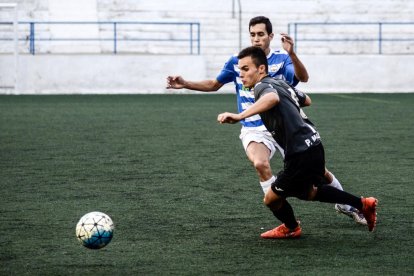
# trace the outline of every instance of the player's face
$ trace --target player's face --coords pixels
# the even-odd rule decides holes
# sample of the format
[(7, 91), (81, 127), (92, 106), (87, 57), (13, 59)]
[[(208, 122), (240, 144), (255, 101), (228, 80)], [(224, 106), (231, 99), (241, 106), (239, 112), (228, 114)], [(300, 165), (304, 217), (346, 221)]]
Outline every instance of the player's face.
[(270, 49), (270, 43), (273, 38), (273, 34), (274, 33), (268, 34), (266, 30), (266, 26), (264, 23), (260, 23), (250, 27), (250, 35), (251, 45), (254, 46), (259, 47), (263, 50), (264, 50), (267, 55)]
[(266, 75), (265, 70), (265, 65), (261, 65), (258, 67), (254, 64), (252, 58), (249, 56), (243, 58), (238, 61), (238, 66), (240, 70), (240, 77), (244, 87), (250, 88), (252, 87), (257, 83)]

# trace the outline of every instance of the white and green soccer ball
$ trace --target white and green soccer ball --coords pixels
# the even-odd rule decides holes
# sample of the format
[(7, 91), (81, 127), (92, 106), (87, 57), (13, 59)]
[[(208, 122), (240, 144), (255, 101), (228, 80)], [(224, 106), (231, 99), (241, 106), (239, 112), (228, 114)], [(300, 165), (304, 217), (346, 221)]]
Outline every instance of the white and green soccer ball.
[(109, 216), (104, 213), (95, 211), (86, 214), (81, 218), (77, 224), (76, 229), (76, 235), (81, 244), (86, 247), (92, 249), (99, 249), (105, 247), (111, 240), (113, 236), (114, 229), (114, 225), (112, 220)]

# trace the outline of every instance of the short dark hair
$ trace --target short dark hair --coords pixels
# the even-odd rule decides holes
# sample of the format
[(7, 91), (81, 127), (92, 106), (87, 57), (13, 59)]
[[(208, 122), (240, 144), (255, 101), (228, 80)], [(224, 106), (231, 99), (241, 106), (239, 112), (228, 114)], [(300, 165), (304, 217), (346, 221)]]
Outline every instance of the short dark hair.
[(261, 23), (265, 24), (267, 33), (270, 34), (272, 33), (272, 24), (268, 18), (264, 16), (259, 16), (252, 18), (249, 23), (249, 30), (250, 32), (250, 27)]
[(267, 58), (265, 52), (259, 47), (253, 46), (242, 49), (236, 58), (241, 59), (249, 56), (253, 59), (252, 60), (256, 67), (258, 67), (261, 65), (265, 65), (265, 72), (268, 73), (268, 67)]

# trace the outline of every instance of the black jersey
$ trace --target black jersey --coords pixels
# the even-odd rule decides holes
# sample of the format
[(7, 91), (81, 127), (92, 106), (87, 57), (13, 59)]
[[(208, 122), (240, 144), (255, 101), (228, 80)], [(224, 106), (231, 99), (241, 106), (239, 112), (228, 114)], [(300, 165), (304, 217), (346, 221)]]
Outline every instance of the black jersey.
[(270, 77), (266, 77), (254, 86), (255, 101), (259, 100), (260, 97), (268, 93), (277, 93), (280, 100), (278, 104), (267, 111), (260, 114), (262, 120), (264, 124), (279, 145), (284, 149), (286, 158), (296, 153), (302, 152), (315, 145), (320, 144), (320, 138), (319, 134), (300, 107), (302, 106), (306, 98), (304, 94), (294, 90), (289, 84), (282, 80), (276, 80)]

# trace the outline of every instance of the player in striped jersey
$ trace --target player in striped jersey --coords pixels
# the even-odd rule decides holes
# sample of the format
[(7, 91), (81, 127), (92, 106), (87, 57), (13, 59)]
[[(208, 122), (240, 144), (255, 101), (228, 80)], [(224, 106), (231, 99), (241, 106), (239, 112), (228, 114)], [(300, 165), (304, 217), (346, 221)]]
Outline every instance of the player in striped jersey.
[[(271, 23), (269, 19), (263, 16), (259, 16), (251, 19), (249, 23), (249, 29), (251, 45), (262, 48), (267, 56), (269, 72), (269, 76), (276, 79), (282, 79), (295, 86), (300, 82), (307, 82), (309, 77), (306, 69), (294, 51), (292, 38), (286, 34), (281, 33), (281, 41), (283, 50), (271, 50), (270, 44), (274, 36)], [(265, 127), (259, 115), (256, 115), (241, 121), (242, 127), (240, 137), (248, 158), (256, 169), (263, 192), (266, 193), (270, 186), (276, 179), (271, 170), (270, 161), (277, 149), (284, 155), (283, 151), (275, 141)], [(232, 82), (235, 84), (237, 100), (238, 111), (242, 112), (255, 103), (253, 92), (252, 94), (250, 89), (244, 87), (240, 80), (237, 55), (231, 57), (225, 64), (222, 70), (215, 80), (211, 80), (197, 81), (197, 82), (185, 80), (180, 76), (171, 76), (167, 77), (167, 88), (171, 89), (181, 89), (183, 88), (205, 92), (216, 91), (220, 89), (224, 84)], [(337, 211), (345, 214), (353, 218), (357, 223), (366, 224), (366, 222), (362, 215), (354, 207), (343, 205), (335, 205)], [(328, 171), (326, 173), (327, 182), (341, 190), (342, 186), (332, 173)], [(310, 97), (303, 105), (310, 105)]]

